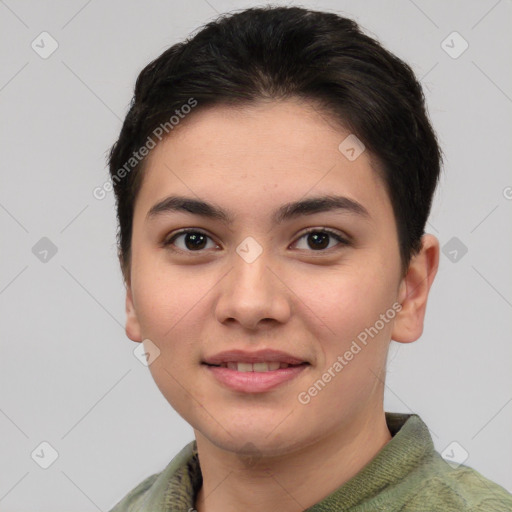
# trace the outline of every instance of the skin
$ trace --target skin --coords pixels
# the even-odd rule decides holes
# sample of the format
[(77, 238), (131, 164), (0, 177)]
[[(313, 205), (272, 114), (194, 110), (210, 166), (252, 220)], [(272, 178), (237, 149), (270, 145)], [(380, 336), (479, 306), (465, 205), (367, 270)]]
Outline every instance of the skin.
[[(439, 242), (433, 235), (424, 235), (422, 250), (412, 259), (406, 275), (402, 275), (397, 234), (391, 203), (366, 151), (350, 162), (337, 148), (348, 134), (309, 105), (298, 100), (259, 103), (240, 109), (218, 106), (195, 112), (150, 153), (134, 211), (131, 264), (126, 285), (126, 333), (135, 343), (149, 338), (161, 352), (149, 367), (155, 382), (169, 403), (194, 428), (204, 482), (195, 502), (197, 511), (300, 511), (320, 501), (363, 468), (391, 438), (384, 418), (383, 397), (386, 359), (391, 338), (404, 344), (417, 340), (422, 332), (428, 294), (438, 268)], [(294, 379), (264, 393), (239, 393), (220, 385), (200, 362), (207, 356), (234, 348), (249, 350), (275, 347), (312, 363)], [(271, 222), (271, 213), (285, 203), (324, 194), (342, 195), (358, 202), (369, 212), (368, 218), (343, 210), (304, 215), (277, 225)], [(365, 329), (373, 325), (396, 302), (403, 307), (306, 406), (296, 396), (310, 388)], [(234, 213), (233, 225), (183, 212), (168, 212), (147, 221), (146, 215), (152, 206), (173, 193), (207, 201)], [(310, 228), (329, 228), (353, 240), (345, 246), (330, 236), (327, 248), (318, 249), (304, 231)], [(182, 228), (196, 228), (209, 235), (199, 252), (181, 235), (171, 246), (163, 247), (161, 243)], [(247, 263), (235, 250), (248, 235), (256, 239), (263, 252), (253, 263)]]

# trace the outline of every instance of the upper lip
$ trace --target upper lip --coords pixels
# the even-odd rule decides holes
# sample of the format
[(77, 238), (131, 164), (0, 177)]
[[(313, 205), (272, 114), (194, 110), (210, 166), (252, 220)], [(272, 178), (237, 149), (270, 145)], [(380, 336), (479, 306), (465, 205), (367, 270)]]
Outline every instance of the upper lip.
[(231, 350), (218, 353), (203, 360), (203, 363), (214, 365), (218, 365), (222, 363), (233, 362), (259, 363), (262, 362), (276, 362), (286, 363), (292, 365), (307, 363), (307, 361), (284, 352), (271, 349), (265, 349), (251, 352), (240, 350)]

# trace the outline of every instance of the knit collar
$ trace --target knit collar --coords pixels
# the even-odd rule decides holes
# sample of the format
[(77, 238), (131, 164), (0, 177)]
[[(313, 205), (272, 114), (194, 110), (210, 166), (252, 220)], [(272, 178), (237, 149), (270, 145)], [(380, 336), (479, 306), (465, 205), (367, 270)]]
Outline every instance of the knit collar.
[[(419, 464), (423, 458), (435, 449), (428, 428), (418, 415), (386, 412), (385, 414), (386, 422), (392, 438), (358, 473), (321, 501), (309, 508), (306, 512), (326, 512), (347, 510), (355, 505), (376, 495), (386, 487), (401, 481)], [(151, 493), (147, 497), (147, 501), (141, 511), (173, 511), (188, 512), (194, 510), (196, 497), (202, 485), (202, 476), (199, 461), (196, 441), (194, 440), (184, 447), (160, 474), (153, 484)]]

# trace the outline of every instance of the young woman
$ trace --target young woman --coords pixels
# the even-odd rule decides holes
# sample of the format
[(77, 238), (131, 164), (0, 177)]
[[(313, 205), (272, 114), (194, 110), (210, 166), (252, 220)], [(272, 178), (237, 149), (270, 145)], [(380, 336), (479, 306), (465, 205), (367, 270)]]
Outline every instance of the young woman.
[(422, 89), (409, 66), (360, 31), (355, 22), (337, 15), (298, 8), (253, 8), (217, 19), (186, 41), (172, 46), (139, 74), (133, 101), (110, 157), (110, 170), (117, 202), (119, 255), (126, 286), (127, 336), (142, 344), (152, 376), (168, 402), (194, 429), (195, 440), (183, 448), (162, 472), (148, 477), (115, 506), (112, 512), (177, 510), (205, 512), (250, 511), (512, 511), (512, 495), (467, 466), (448, 464), (435, 450), (427, 427), (418, 415), (384, 412), (383, 403), (386, 359), (390, 340), (408, 344), (421, 336), (429, 291), (438, 268), (439, 240), (424, 231), (440, 171), (441, 151), (427, 116)]

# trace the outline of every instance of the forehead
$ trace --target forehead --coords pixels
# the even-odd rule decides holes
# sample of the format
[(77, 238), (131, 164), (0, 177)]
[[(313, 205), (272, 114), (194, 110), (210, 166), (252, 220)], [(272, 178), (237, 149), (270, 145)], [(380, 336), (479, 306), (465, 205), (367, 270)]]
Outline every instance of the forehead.
[(137, 200), (146, 212), (159, 200), (176, 193), (211, 200), (239, 213), (260, 210), (274, 211), (277, 204), (293, 201), (308, 195), (317, 196), (331, 194), (343, 195), (364, 205), (372, 216), (380, 216), (391, 211), (391, 206), (381, 179), (372, 166), (372, 161), (367, 151), (363, 151), (355, 160), (349, 160), (338, 148), (350, 134), (312, 104), (291, 100), (277, 102), (262, 102), (242, 107), (218, 106), (199, 109), (187, 118), (147, 156), (142, 185)]

